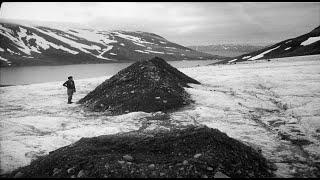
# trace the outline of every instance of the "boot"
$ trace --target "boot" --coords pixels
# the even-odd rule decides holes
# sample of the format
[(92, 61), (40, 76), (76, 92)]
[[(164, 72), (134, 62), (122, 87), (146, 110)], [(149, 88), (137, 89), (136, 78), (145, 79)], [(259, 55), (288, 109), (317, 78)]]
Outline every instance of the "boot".
[(72, 100), (72, 97), (68, 97), (68, 104), (74, 103), (70, 100)]

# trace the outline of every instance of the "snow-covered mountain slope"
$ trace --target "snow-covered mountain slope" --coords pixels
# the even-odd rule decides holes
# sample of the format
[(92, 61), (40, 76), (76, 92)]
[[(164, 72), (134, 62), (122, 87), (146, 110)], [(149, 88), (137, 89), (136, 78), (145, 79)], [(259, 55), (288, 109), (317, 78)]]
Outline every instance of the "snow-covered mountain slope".
[(123, 62), (129, 62), (147, 59), (157, 56), (169, 60), (191, 60), (216, 59), (220, 56), (215, 56), (193, 50), (169, 41), (162, 37), (152, 33), (137, 31), (122, 31), (118, 30), (110, 31), (90, 29), (73, 28), (63, 27), (48, 27), (24, 24), (0, 23), (0, 66), (14, 66), (37, 65), (52, 65), (69, 64), (92, 63)]
[(306, 34), (299, 36), (295, 38), (288, 39), (267, 47), (253, 52), (244, 54), (233, 58), (229, 58), (225, 60), (215, 63), (213, 64), (227, 64), (245, 61), (250, 61), (264, 59), (269, 59), (287, 57), (300, 56), (320, 54), (320, 26), (319, 26), (307, 34)]

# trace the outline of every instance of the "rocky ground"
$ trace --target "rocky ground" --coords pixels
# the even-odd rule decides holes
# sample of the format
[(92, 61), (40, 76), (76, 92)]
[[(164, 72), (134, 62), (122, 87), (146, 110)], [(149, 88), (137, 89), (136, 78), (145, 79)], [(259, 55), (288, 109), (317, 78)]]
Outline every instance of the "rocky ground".
[(274, 177), (272, 171), (274, 167), (259, 153), (252, 148), (230, 137), (216, 129), (209, 128), (205, 126), (190, 126), (182, 130), (177, 129), (170, 131), (135, 131), (111, 135), (106, 135), (89, 138), (83, 138), (76, 142), (68, 146), (63, 147), (33, 161), (30, 165), (20, 168), (5, 176), (6, 177), (71, 177), (90, 177), (131, 178), (150, 178), (154, 177), (173, 178), (177, 178), (181, 177), (188, 178), (245, 177), (245, 178), (256, 177)]

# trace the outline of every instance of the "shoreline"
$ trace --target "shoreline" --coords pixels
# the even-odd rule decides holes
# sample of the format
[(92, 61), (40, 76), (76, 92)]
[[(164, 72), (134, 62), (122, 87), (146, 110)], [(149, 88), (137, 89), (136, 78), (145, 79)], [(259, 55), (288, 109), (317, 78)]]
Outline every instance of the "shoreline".
[[(76, 64), (72, 65), (44, 66), (35, 66), (17, 67), (13, 67), (17, 72), (18, 76), (27, 76), (30, 74), (26, 72), (26, 70), (31, 73), (35, 73), (37, 77), (40, 76), (39, 70), (41, 73), (45, 73), (48, 71), (65, 73), (70, 71), (82, 76), (83, 76), (76, 80), (79, 80), (91, 78), (98, 78), (102, 76), (111, 76), (115, 74), (122, 69), (135, 62), (131, 62), (129, 63), (121, 63), (89, 64)], [(170, 64), (173, 64), (174, 67), (179, 69), (182, 68), (201, 66), (207, 65), (211, 63), (216, 60), (181, 60), (179, 61), (166, 61)], [(28, 85), (44, 83), (60, 81), (58, 79), (54, 79), (47, 81), (46, 79), (40, 80), (36, 82), (32, 82), (35, 80), (28, 79), (15, 81), (11, 80), (11, 82), (3, 79), (0, 83), (0, 87), (23, 85)], [(94, 73), (89, 75), (86, 69), (86, 65), (90, 68), (93, 68)], [(103, 70), (101, 66), (106, 66), (107, 68), (111, 68), (115, 66), (111, 72), (106, 68), (106, 74)], [(13, 72), (8, 72), (9, 74), (7, 76), (14, 76)], [(3, 71), (2, 77), (6, 76), (6, 72)], [(94, 72), (95, 67), (100, 73)], [(64, 81), (65, 77), (64, 78), (58, 78)], [(30, 81), (31, 83), (22, 83)], [(80, 75), (81, 70), (84, 72)], [(7, 82), (6, 84), (2, 83), (3, 82)], [(32, 69), (36, 67), (36, 70)], [(74, 77), (78, 77), (75, 74)], [(17, 84), (16, 82), (22, 82)], [(46, 76), (51, 77), (47, 75)], [(15, 78), (17, 77), (12, 77)]]
[[(43, 65), (35, 65), (17, 66), (0, 66), (0, 69), (5, 68), (14, 68), (31, 67), (50, 67), (65, 66), (82, 65), (92, 65), (109, 64), (117, 64), (134, 63), (138, 61), (122, 61), (120, 62), (110, 62), (92, 63), (87, 63), (69, 64), (61, 64)], [(186, 59), (183, 59), (179, 60), (170, 60), (166, 62), (174, 62), (191, 61), (200, 61), (198, 62), (205, 61), (220, 61), (222, 60), (210, 59), (202, 59), (194, 60)]]

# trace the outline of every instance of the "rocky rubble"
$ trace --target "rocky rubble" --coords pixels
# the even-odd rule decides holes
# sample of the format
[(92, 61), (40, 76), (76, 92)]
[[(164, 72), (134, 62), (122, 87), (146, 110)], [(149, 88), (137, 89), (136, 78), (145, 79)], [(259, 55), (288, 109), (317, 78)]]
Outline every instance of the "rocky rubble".
[(273, 172), (272, 165), (259, 153), (252, 148), (230, 137), (216, 129), (209, 128), (205, 126), (201, 127), (190, 126), (183, 129), (176, 129), (166, 132), (159, 133), (134, 131), (126, 133), (110, 135), (106, 135), (90, 138), (82, 138), (73, 145), (63, 147), (51, 152), (47, 155), (39, 158), (35, 160), (28, 166), (20, 168), (11, 173), (8, 177), (68, 177), (123, 178), (150, 178), (154, 177), (173, 178), (208, 178), (229, 177), (234, 178), (243, 177), (248, 178), (257, 177), (274, 177)]
[(201, 84), (197, 81), (189, 77), (173, 67), (161, 58), (156, 57), (149, 60), (137, 62), (122, 70), (98, 86), (78, 102), (93, 111), (104, 111), (113, 115), (115, 115), (137, 111), (152, 112), (165, 111), (181, 107), (192, 102), (188, 94), (183, 87), (189, 87), (188, 83)]

